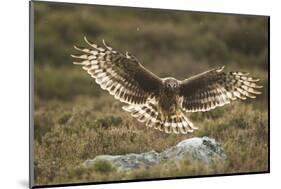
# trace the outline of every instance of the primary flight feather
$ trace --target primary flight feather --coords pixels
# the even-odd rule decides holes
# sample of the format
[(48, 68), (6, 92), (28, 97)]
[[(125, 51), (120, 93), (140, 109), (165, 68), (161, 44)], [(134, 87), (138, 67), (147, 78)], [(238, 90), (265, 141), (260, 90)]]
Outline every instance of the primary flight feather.
[(227, 73), (223, 72), (224, 67), (216, 68), (202, 73), (181, 81), (171, 77), (165, 78), (160, 78), (148, 70), (132, 55), (128, 53), (124, 54), (118, 52), (104, 42), (102, 47), (90, 42), (85, 36), (84, 39), (89, 46), (88, 48), (77, 47), (73, 47), (82, 53), (78, 55), (70, 55), (80, 61), (72, 63), (79, 65), (92, 76), (102, 89), (106, 90), (117, 99), (127, 104), (123, 109), (128, 112), (139, 121), (144, 123), (148, 126), (169, 133), (185, 134), (193, 131), (197, 129), (184, 113), (185, 112), (209, 111), (215, 108), (229, 103), (234, 100), (239, 99), (254, 98), (261, 93), (258, 89), (263, 87), (256, 84), (260, 80), (250, 77), (248, 73), (238, 72), (231, 72)]

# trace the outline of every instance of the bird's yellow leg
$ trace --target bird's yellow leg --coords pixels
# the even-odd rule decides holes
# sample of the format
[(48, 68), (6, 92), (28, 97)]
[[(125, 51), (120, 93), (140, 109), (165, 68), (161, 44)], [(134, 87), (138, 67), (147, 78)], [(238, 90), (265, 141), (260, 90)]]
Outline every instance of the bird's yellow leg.
[(159, 114), (160, 114), (160, 118), (161, 122), (164, 122), (165, 121), (165, 117), (166, 117), (164, 112), (160, 106), (158, 106)]
[(180, 100), (178, 96), (176, 97), (177, 99), (177, 103), (175, 105), (176, 119), (177, 122), (180, 122), (181, 114), (182, 112), (180, 108), (179, 101)]
[(181, 115), (180, 116), (180, 111), (176, 111), (176, 121), (179, 122), (181, 120), (179, 119)]
[(165, 116), (162, 111), (160, 114), (161, 123), (162, 122), (166, 121), (165, 120)]

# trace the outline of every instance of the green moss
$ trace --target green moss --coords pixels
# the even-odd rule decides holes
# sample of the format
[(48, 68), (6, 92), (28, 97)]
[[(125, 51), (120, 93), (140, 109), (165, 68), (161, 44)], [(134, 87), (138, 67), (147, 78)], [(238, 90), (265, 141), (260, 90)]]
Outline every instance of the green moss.
[(110, 172), (116, 171), (115, 170), (115, 169), (112, 164), (108, 161), (104, 160), (100, 160), (96, 161), (93, 165), (93, 170), (94, 170), (99, 173), (106, 174)]

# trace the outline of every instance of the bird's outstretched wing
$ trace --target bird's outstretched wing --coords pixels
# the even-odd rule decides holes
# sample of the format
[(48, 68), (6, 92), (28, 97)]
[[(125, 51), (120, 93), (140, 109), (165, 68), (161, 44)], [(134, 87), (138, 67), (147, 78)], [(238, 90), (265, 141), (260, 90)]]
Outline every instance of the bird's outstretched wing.
[(72, 62), (75, 64), (82, 65), (84, 70), (86, 70), (95, 80), (101, 87), (102, 89), (106, 90), (117, 99), (123, 102), (130, 104), (145, 104), (148, 98), (152, 98), (158, 95), (160, 87), (162, 83), (161, 79), (143, 67), (137, 59), (133, 56), (127, 53), (125, 55), (116, 51), (112, 48), (105, 44), (103, 40), (103, 47), (101, 47), (88, 41), (86, 37), (83, 38), (89, 46), (88, 48), (83, 48), (74, 46), (75, 49), (83, 53), (79, 55), (71, 55), (72, 57), (83, 60), (80, 62)]
[(213, 69), (184, 80), (180, 82), (180, 96), (182, 97), (182, 101), (181, 105), (184, 110), (188, 112), (208, 111), (217, 107), (222, 106), (229, 103), (234, 100), (238, 99), (255, 98), (257, 94), (261, 94), (262, 93), (256, 90), (263, 87), (256, 84), (259, 80), (248, 76), (248, 73), (236, 72), (231, 72), (227, 73), (223, 72), (224, 67), (220, 67), (222, 68)]

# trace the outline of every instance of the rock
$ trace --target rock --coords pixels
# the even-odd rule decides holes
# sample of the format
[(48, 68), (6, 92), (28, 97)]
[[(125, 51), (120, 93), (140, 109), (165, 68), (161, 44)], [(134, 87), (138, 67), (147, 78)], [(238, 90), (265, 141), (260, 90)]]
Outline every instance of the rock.
[(213, 139), (206, 137), (199, 138), (195, 137), (196, 138), (187, 139), (182, 141), (176, 145), (162, 152), (158, 153), (153, 151), (137, 154), (132, 153), (124, 155), (100, 155), (90, 160), (86, 160), (83, 164), (86, 168), (90, 168), (100, 161), (107, 161), (111, 163), (113, 167), (114, 167), (119, 171), (131, 171), (137, 169), (141, 167), (150, 167), (158, 164), (161, 162), (170, 162), (170, 161), (174, 162), (183, 160), (189, 158), (192, 160), (197, 160), (209, 164), (213, 163), (215, 161), (223, 161), (226, 159), (226, 155), (224, 153), (223, 149), (220, 144)]
[(162, 158), (175, 161), (182, 160), (188, 157), (190, 157), (195, 160), (199, 160), (204, 162), (207, 163), (211, 163), (218, 160), (218, 161), (222, 161), (226, 159), (226, 155), (225, 155), (221, 145), (214, 140), (207, 137), (197, 138), (198, 137), (194, 138), (188, 139), (182, 141), (175, 146), (166, 150), (161, 153)]
[(141, 167), (149, 167), (160, 163), (160, 154), (154, 151), (138, 154), (134, 154), (134, 153), (123, 155), (114, 155), (116, 156), (108, 155), (102, 155), (98, 156), (91, 160), (87, 160), (84, 162), (84, 166), (87, 167), (91, 167), (95, 165), (95, 163), (96, 163), (102, 160), (105, 160), (109, 162), (116, 168), (117, 168), (117, 171), (128, 171), (140, 168)]

